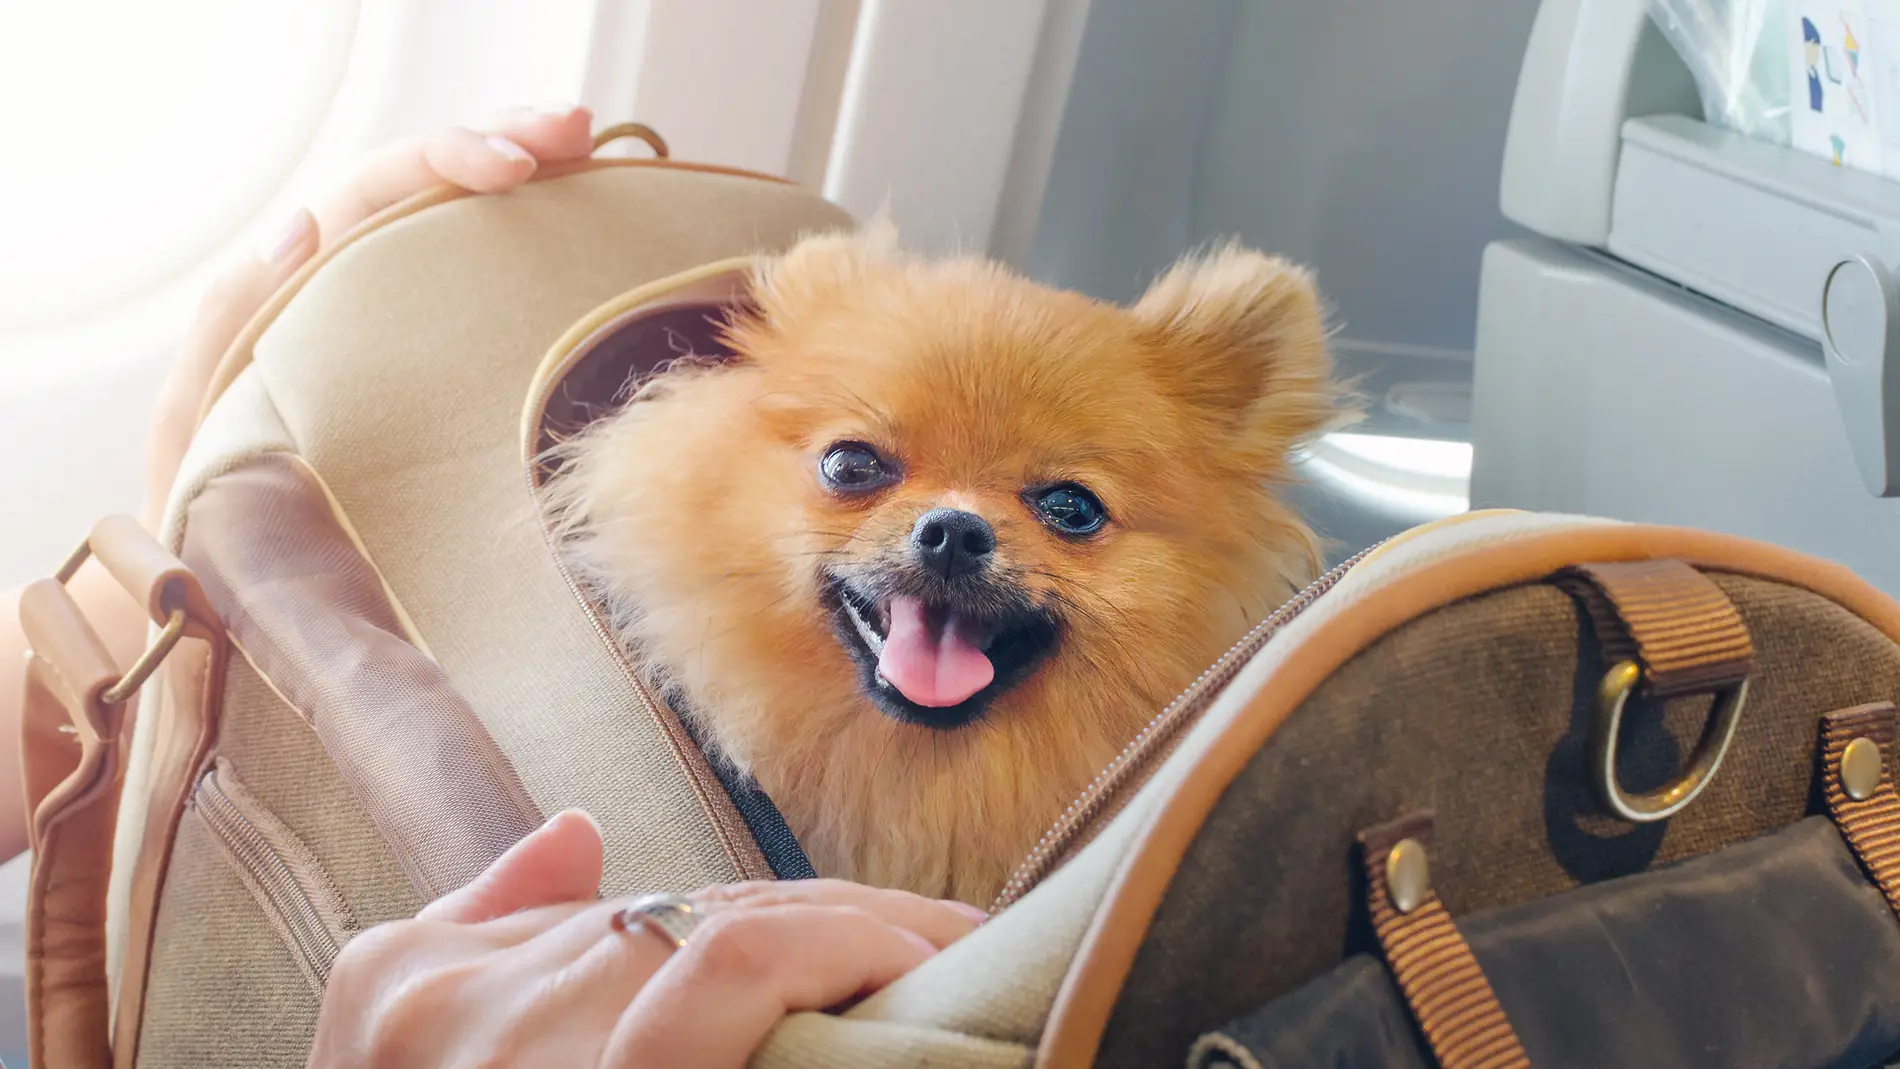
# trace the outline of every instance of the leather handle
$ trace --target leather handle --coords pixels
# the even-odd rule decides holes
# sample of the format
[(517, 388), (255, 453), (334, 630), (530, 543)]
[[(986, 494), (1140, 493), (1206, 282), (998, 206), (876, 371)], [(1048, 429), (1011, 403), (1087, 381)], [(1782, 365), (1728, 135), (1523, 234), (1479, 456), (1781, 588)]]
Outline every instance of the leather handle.
[(218, 615), (187, 566), (146, 531), (138, 521), (127, 515), (110, 515), (97, 522), (84, 546), (127, 591), (142, 599), (154, 624), (165, 625), (174, 610), (183, 608), (189, 621), (217, 621)]
[(647, 144), (657, 158), (666, 160), (670, 155), (670, 149), (666, 141), (651, 127), (643, 123), (633, 122), (623, 122), (599, 131), (593, 138), (593, 151), (597, 152), (613, 142), (624, 139), (637, 139)]
[[(43, 1069), (106, 1069), (113, 1064), (111, 1017), (105, 959), (106, 898), (123, 776), (121, 735), (134, 695), (185, 633), (221, 645), (223, 629), (191, 572), (129, 517), (104, 520), (53, 578), (30, 585), (22, 595), (19, 618), (30, 648), (22, 710), (21, 755), (34, 855), (29, 894), (25, 973), (30, 1063)], [(163, 626), (154, 645), (123, 673), (64, 584), (94, 555)]]
[[(59, 721), (61, 727), (89, 734), (97, 741), (117, 738), (121, 708), (108, 706), (104, 696), (121, 678), (121, 672), (100, 636), (88, 622), (67, 588), (54, 578), (34, 582), (22, 592), (19, 608), (21, 625), (47, 697), (57, 704), (44, 710), (48, 719)], [(32, 812), (41, 799), (29, 796), (27, 812)]]

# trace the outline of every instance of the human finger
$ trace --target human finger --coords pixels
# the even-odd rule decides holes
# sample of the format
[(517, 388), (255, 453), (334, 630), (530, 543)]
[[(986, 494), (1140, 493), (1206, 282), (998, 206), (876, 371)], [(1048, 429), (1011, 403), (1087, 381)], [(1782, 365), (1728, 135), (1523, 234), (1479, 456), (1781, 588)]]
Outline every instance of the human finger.
[(924, 938), (856, 907), (800, 903), (757, 908), (735, 908), (711, 915), (641, 989), (614, 1029), (600, 1062), (601, 1066), (634, 1069), (687, 1065), (712, 1069), (740, 1069), (769, 1032), (789, 1012), (824, 1009), (882, 987), (929, 958), (936, 951)]
[(511, 847), (474, 881), (422, 908), (417, 919), (473, 924), (539, 907), (594, 900), (597, 895), (604, 861), (600, 829), (588, 814), (571, 809), (555, 816)]
[(984, 911), (961, 902), (934, 899), (908, 892), (834, 879), (809, 879), (781, 881), (753, 881), (708, 887), (692, 895), (695, 901), (714, 907), (723, 904), (754, 907), (788, 904), (840, 905), (863, 909), (889, 923), (919, 934), (939, 950), (966, 935), (988, 917)]

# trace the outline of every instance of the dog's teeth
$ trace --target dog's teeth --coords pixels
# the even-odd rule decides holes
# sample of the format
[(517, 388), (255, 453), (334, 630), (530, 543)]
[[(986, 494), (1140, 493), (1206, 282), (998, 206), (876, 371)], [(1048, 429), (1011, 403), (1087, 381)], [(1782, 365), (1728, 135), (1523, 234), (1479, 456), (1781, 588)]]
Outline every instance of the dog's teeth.
[(842, 600), (841, 602), (849, 618), (860, 636), (873, 653), (881, 655), (883, 648), (883, 639), (868, 624), (849, 600)]

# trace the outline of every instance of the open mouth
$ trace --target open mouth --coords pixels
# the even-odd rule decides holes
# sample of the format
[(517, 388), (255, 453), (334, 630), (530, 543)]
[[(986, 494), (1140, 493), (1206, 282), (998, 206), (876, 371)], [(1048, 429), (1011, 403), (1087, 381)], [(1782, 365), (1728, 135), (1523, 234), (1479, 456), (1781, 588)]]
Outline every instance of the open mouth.
[(833, 603), (838, 638), (860, 668), (863, 691), (889, 715), (903, 721), (943, 729), (959, 727), (979, 718), (993, 699), (1026, 677), (1054, 648), (1060, 634), (1056, 619), (1045, 611), (1025, 606), (1001, 611), (979, 610), (956, 599), (941, 600), (905, 593), (874, 597), (835, 576), (827, 585), (827, 600)]

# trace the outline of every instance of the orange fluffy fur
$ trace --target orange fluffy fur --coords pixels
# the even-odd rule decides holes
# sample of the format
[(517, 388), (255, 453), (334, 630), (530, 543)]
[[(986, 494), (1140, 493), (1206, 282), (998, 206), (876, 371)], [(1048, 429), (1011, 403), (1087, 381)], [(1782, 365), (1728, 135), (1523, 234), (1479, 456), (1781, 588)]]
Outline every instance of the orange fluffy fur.
[[(814, 236), (760, 269), (752, 286), (757, 308), (729, 328), (737, 359), (721, 366), (682, 364), (648, 381), (630, 405), (566, 447), (571, 463), (550, 498), (572, 559), (607, 600), (622, 640), (683, 703), (721, 758), (752, 774), (779, 807), (820, 873), (986, 905), (1045, 828), (1128, 739), (1209, 662), (1315, 572), (1317, 538), (1274, 491), (1290, 477), (1289, 452), (1341, 420), (1341, 391), (1331, 374), (1319, 301), (1306, 273), (1282, 261), (1232, 247), (1180, 262), (1128, 309), (1043, 287), (975, 258), (929, 261), (902, 254), (886, 226), (859, 234)], [(942, 505), (978, 512), (996, 530), (995, 571), (1059, 613), (1064, 630), (1054, 654), (967, 727), (943, 731), (892, 720), (870, 702), (821, 602), (819, 565), (901, 548), (919, 514)], [(902, 464), (902, 482), (869, 497), (839, 498), (820, 487), (816, 465), (830, 442), (870, 442)], [(1103, 532), (1082, 541), (1055, 535), (1022, 499), (1024, 487), (1069, 479), (1094, 489), (1111, 517)]]

